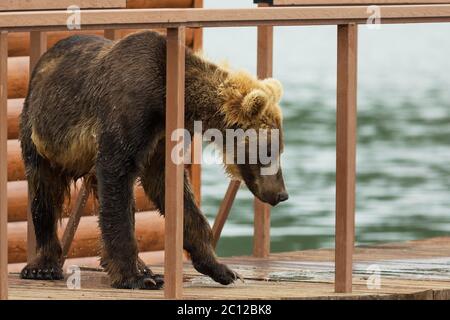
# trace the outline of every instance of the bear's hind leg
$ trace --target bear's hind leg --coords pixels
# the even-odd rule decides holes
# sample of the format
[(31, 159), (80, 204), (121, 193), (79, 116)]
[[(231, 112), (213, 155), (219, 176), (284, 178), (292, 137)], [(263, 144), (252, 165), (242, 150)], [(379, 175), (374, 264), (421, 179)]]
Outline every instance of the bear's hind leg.
[(21, 273), (21, 278), (25, 279), (48, 280), (58, 280), (63, 279), (63, 273), (61, 263), (61, 256), (62, 252), (60, 243), (57, 236), (57, 221), (60, 216), (64, 200), (64, 196), (70, 182), (70, 178), (65, 175), (61, 170), (51, 165), (48, 161), (37, 154), (33, 145), (26, 145), (22, 144), (23, 149), (29, 190), (29, 196), (31, 200), (31, 212), (35, 231), (37, 251), (37, 255), (35, 259), (24, 267)]

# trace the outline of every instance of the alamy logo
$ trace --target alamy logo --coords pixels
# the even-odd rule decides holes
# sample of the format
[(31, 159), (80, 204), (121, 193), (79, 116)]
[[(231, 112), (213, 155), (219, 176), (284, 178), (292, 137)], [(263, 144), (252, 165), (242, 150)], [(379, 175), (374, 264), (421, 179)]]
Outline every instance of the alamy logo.
[[(212, 157), (207, 157), (204, 163), (243, 164), (259, 164), (261, 168), (261, 175), (273, 175), (278, 172), (280, 164), (280, 151), (279, 140), (280, 136), (279, 129), (261, 129), (257, 130), (253, 129), (225, 129), (225, 138), (223, 132), (218, 129), (211, 128), (202, 133), (202, 121), (194, 121), (194, 136), (202, 136), (201, 141), (208, 142), (208, 148), (215, 148), (211, 151)], [(171, 140), (177, 142), (171, 153), (171, 158), (174, 164), (202, 164), (201, 148), (196, 148), (192, 151), (192, 138), (190, 132), (185, 129), (177, 129), (172, 132)]]
[(67, 12), (69, 16), (66, 21), (67, 28), (70, 30), (80, 30), (81, 28), (81, 8), (76, 5), (72, 5), (67, 8)]
[(379, 30), (381, 27), (381, 10), (379, 6), (376, 5), (372, 5), (367, 8), (367, 13), (370, 15), (367, 21), (367, 25), (368, 29), (374, 29)]
[(72, 290), (81, 289), (81, 271), (80, 267), (75, 265), (72, 265), (67, 268), (67, 273), (70, 274), (66, 282), (67, 288)]
[(370, 275), (366, 281), (366, 285), (369, 290), (376, 290), (381, 288), (381, 270), (379, 266), (375, 264), (369, 266), (366, 270)]

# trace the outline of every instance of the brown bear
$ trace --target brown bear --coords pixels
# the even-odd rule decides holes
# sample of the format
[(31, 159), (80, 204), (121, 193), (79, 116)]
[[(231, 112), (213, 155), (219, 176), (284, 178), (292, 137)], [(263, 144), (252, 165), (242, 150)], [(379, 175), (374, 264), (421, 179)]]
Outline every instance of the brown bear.
[[(60, 41), (43, 55), (32, 73), (29, 90), (21, 116), (20, 137), (30, 194), (32, 215), (37, 243), (37, 257), (22, 270), (21, 277), (28, 279), (62, 279), (61, 248), (56, 231), (64, 199), (73, 181), (82, 178), (89, 182), (99, 202), (99, 221), (102, 243), (101, 264), (110, 276), (112, 286), (118, 288), (158, 289), (163, 285), (163, 276), (156, 275), (140, 260), (134, 233), (134, 203), (133, 186), (138, 178), (149, 198), (164, 215), (164, 194), (166, 38), (154, 32), (147, 31), (133, 34), (115, 43), (101, 37), (76, 35)], [(203, 121), (203, 129), (216, 128), (222, 131), (235, 128), (282, 129), (282, 116), (278, 104), (281, 94), (281, 85), (275, 79), (259, 80), (243, 72), (233, 72), (218, 66), (187, 50), (186, 55), (186, 80), (185, 89), (186, 129), (192, 132), (194, 119)], [(184, 245), (196, 270), (225, 285), (233, 282), (240, 276), (217, 260), (211, 241), (212, 233), (208, 222), (195, 202), (189, 179), (185, 176), (184, 199)], [(256, 197), (273, 205), (288, 198), (280, 168), (272, 175), (261, 175), (259, 170), (264, 165), (259, 162), (255, 164), (225, 164), (228, 173), (234, 178), (243, 180)], [(277, 142), (282, 146), (282, 135)]]

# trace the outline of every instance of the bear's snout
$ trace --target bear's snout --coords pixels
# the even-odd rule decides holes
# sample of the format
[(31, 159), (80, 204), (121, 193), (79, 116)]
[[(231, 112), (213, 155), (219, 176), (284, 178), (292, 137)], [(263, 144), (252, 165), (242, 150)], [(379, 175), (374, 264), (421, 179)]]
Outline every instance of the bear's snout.
[(277, 197), (278, 203), (288, 200), (289, 196), (287, 192), (285, 191), (278, 193)]

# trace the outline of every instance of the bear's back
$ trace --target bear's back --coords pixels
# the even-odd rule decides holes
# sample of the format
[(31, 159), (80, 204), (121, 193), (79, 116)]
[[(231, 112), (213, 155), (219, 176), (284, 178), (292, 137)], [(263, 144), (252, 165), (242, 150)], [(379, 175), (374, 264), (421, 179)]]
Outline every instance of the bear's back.
[(97, 150), (96, 140), (102, 127), (126, 127), (131, 124), (136, 127), (138, 123), (159, 123), (165, 106), (165, 38), (155, 32), (145, 31), (132, 34), (125, 38), (115, 42), (97, 36), (77, 35), (61, 40), (45, 53), (38, 63), (33, 73), (27, 98), (21, 117), (22, 127), (27, 129), (22, 133), (32, 140), (41, 155), (62, 167), (81, 176), (92, 167)]

